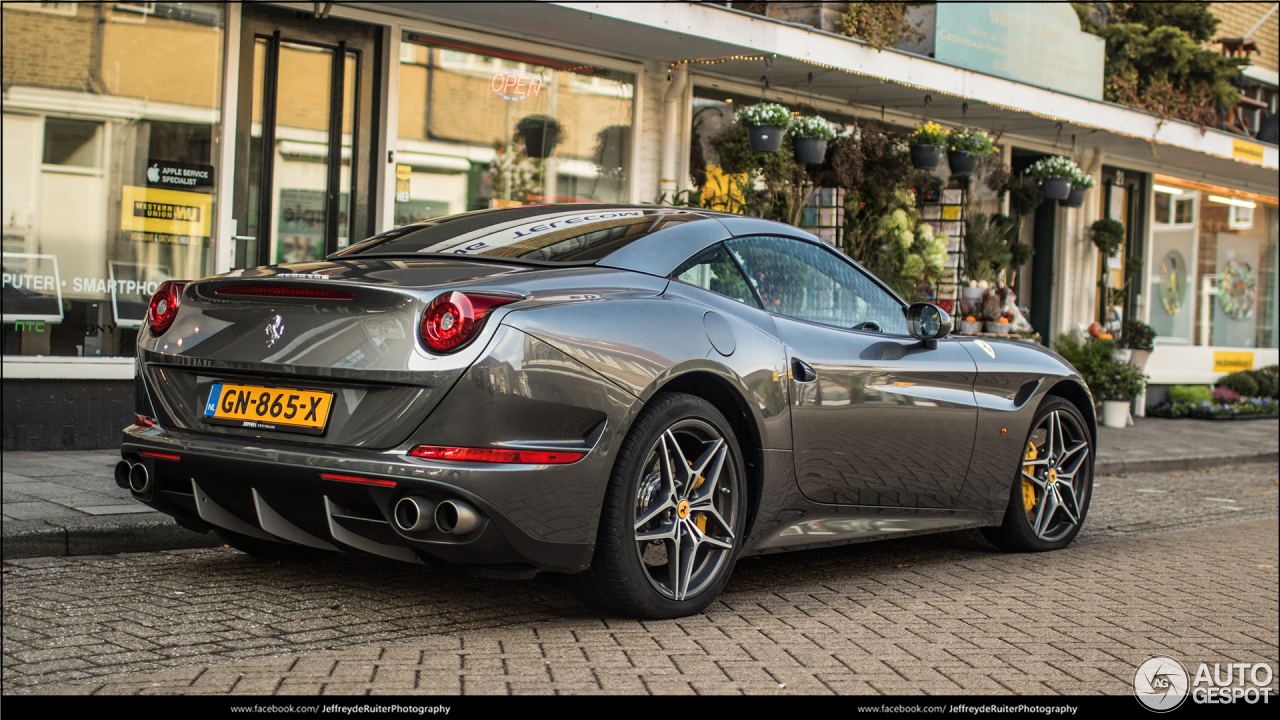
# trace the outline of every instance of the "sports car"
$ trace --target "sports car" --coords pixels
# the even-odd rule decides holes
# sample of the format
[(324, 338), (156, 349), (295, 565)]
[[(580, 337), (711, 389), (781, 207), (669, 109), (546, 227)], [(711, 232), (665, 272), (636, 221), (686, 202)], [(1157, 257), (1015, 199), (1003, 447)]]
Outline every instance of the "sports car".
[(190, 283), (166, 282), (153, 297), (138, 341), (135, 424), (125, 429), (115, 480), (142, 502), (248, 553), (275, 558), (345, 550), (414, 562), (439, 558), (492, 577), (521, 578), (543, 570), (571, 574), (585, 596), (607, 612), (643, 617), (680, 617), (708, 607), (743, 556), (977, 527), (1004, 550), (1035, 551), (1063, 548), (1075, 538), (1088, 511), (1095, 441), (1094, 403), (1080, 375), (1052, 351), (1022, 341), (952, 336), (949, 315), (934, 304), (907, 304), (873, 275), (813, 234), (781, 223), (690, 208), (614, 205), (547, 205), (477, 211), (400, 226), (317, 261), (244, 269)]

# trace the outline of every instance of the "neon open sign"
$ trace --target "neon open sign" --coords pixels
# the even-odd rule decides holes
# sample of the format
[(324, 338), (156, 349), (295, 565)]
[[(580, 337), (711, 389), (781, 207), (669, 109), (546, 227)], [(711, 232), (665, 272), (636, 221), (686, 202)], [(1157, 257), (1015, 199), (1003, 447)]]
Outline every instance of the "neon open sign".
[(506, 72), (495, 74), (491, 80), (491, 90), (508, 101), (518, 101), (530, 97), (537, 97), (543, 81), (540, 76), (513, 69)]

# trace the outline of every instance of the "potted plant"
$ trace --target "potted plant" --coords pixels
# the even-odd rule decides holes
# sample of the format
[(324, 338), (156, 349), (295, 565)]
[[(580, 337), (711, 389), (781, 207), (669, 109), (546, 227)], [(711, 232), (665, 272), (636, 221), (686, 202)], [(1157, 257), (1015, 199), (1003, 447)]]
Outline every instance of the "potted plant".
[(976, 282), (978, 286), (985, 287), (998, 281), (1000, 274), (1008, 265), (1011, 259), (1008, 240), (1013, 229), (1011, 221), (1007, 218), (977, 213), (968, 221), (965, 235), (964, 252), (965, 273), (970, 281)]
[(1131, 319), (1124, 322), (1122, 328), (1122, 338), (1121, 342), (1128, 354), (1126, 360), (1140, 369), (1144, 369), (1150, 354), (1154, 349), (1154, 339), (1157, 335), (1153, 327), (1136, 319)]
[(915, 169), (932, 171), (939, 167), (945, 155), (947, 133), (937, 124), (933, 122), (926, 122), (916, 128), (908, 138), (912, 162)]
[(784, 131), (791, 119), (791, 115), (785, 107), (771, 103), (761, 103), (744, 108), (735, 115), (736, 122), (746, 128), (751, 149), (758, 152), (777, 152), (781, 147)]
[(1072, 186), (1069, 194), (1067, 198), (1058, 200), (1059, 204), (1064, 207), (1078, 208), (1083, 205), (1085, 195), (1087, 191), (1095, 186), (1095, 182), (1093, 177), (1082, 171), (1078, 170), (1072, 180)]
[(1109, 338), (1087, 337), (1083, 343), (1068, 334), (1061, 334), (1055, 344), (1055, 350), (1074, 367), (1087, 384), (1095, 401), (1102, 404), (1102, 421), (1107, 427), (1122, 428), (1127, 425), (1130, 401), (1141, 394), (1145, 386), (1147, 378), (1137, 366), (1115, 359), (1116, 343)]
[(986, 133), (968, 128), (952, 129), (946, 136), (946, 146), (948, 150), (948, 162), (952, 176), (967, 176), (972, 174), (976, 168), (979, 160), (994, 153), (995, 149), (991, 139)]
[(1043, 192), (1039, 184), (1016, 181), (1008, 184), (1006, 188), (1009, 193), (1009, 204), (1012, 215), (1018, 218), (1028, 215), (1035, 211), (1044, 199)]
[(1125, 237), (1125, 228), (1123, 224), (1116, 220), (1108, 218), (1103, 218), (1093, 223), (1091, 227), (1091, 240), (1103, 257), (1112, 257), (1124, 243)]
[(799, 116), (791, 118), (787, 131), (793, 138), (795, 157), (797, 162), (807, 164), (820, 164), (824, 161), (828, 142), (835, 139), (836, 133), (831, 123), (820, 116)]
[(542, 159), (550, 157), (561, 138), (562, 126), (556, 119), (548, 115), (540, 114), (534, 114), (523, 118), (516, 124), (516, 133), (523, 137), (526, 153), (530, 157)]
[(1028, 169), (1028, 173), (1039, 181), (1045, 198), (1055, 200), (1069, 198), (1072, 182), (1079, 172), (1079, 168), (1072, 160), (1059, 156), (1051, 156), (1040, 159)]

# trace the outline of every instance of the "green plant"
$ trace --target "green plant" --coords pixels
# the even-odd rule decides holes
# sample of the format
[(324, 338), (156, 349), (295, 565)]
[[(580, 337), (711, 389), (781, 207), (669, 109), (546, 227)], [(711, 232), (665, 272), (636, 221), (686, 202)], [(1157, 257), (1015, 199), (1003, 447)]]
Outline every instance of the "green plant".
[(864, 40), (870, 45), (878, 50), (905, 42), (917, 41), (924, 37), (920, 30), (906, 19), (906, 12), (908, 7), (906, 3), (850, 2), (848, 10), (840, 19), (840, 30), (844, 35)]
[(759, 103), (742, 109), (736, 113), (735, 120), (738, 124), (762, 126), (760, 125), (786, 127), (791, 119), (791, 114), (786, 108), (780, 105), (771, 103)]
[(1093, 223), (1091, 227), (1091, 237), (1094, 245), (1104, 257), (1112, 257), (1124, 243), (1125, 237), (1125, 226), (1118, 221), (1108, 218), (1103, 218)]
[(1054, 346), (1056, 351), (1071, 364), (1086, 382), (1095, 401), (1104, 400), (1129, 400), (1141, 394), (1148, 378), (1136, 366), (1118, 361), (1113, 357), (1116, 346), (1113, 340), (1088, 337), (1083, 343), (1069, 334), (1058, 335)]
[(1213, 393), (1210, 387), (1202, 385), (1173, 385), (1168, 392), (1168, 399), (1170, 403), (1189, 403), (1212, 402), (1213, 398)]
[(1124, 346), (1130, 349), (1149, 352), (1154, 350), (1154, 340), (1157, 335), (1153, 327), (1136, 319), (1131, 319), (1124, 322), (1122, 328)]
[(834, 140), (836, 136), (835, 128), (830, 122), (819, 116), (797, 116), (792, 118), (787, 128), (787, 132), (794, 137), (819, 138), (829, 140)]
[(1259, 393), (1259, 386), (1257, 382), (1249, 371), (1240, 371), (1226, 375), (1218, 380), (1217, 385), (1219, 387), (1227, 388), (1236, 392), (1243, 397), (1256, 397)]
[(1015, 217), (1022, 217), (1034, 212), (1045, 199), (1041, 187), (1037, 184), (1018, 182), (1011, 182), (1006, 188), (1010, 195), (1010, 210)]
[(965, 272), (969, 280), (991, 282), (997, 280), (1000, 272), (1010, 264), (1012, 257), (1009, 246), (1014, 227), (1013, 221), (1003, 216), (990, 216), (980, 213), (975, 213), (967, 224), (964, 250)]
[(1042, 182), (1046, 179), (1054, 177), (1075, 178), (1080, 171), (1076, 163), (1062, 156), (1051, 156), (1042, 158), (1028, 168), (1027, 173)]
[(964, 128), (950, 130), (946, 137), (946, 146), (949, 151), (964, 151), (980, 158), (995, 153), (995, 147), (990, 136), (985, 132)]
[(917, 126), (913, 132), (907, 137), (909, 145), (922, 145), (945, 146), (948, 136), (948, 132), (936, 123), (930, 121)]
[(1260, 370), (1249, 371), (1251, 375), (1257, 383), (1259, 388), (1258, 396), (1263, 397), (1267, 397), (1280, 399), (1280, 379), (1273, 373), (1264, 369)]
[(517, 123), (516, 128), (517, 132), (523, 134), (532, 131), (541, 131), (551, 134), (559, 134), (562, 130), (562, 126), (554, 117), (543, 114), (533, 114), (520, 119)]

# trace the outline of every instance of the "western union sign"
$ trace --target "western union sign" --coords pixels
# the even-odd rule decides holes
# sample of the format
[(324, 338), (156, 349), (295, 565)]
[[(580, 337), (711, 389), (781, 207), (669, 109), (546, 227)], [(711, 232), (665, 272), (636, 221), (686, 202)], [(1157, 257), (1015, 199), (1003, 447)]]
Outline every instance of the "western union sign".
[(136, 240), (154, 242), (170, 242), (185, 244), (191, 239), (211, 238), (211, 221), (212, 195), (208, 194), (174, 190), (125, 186), (123, 190), (123, 211), (121, 215), (121, 229), (126, 232), (126, 236)]

